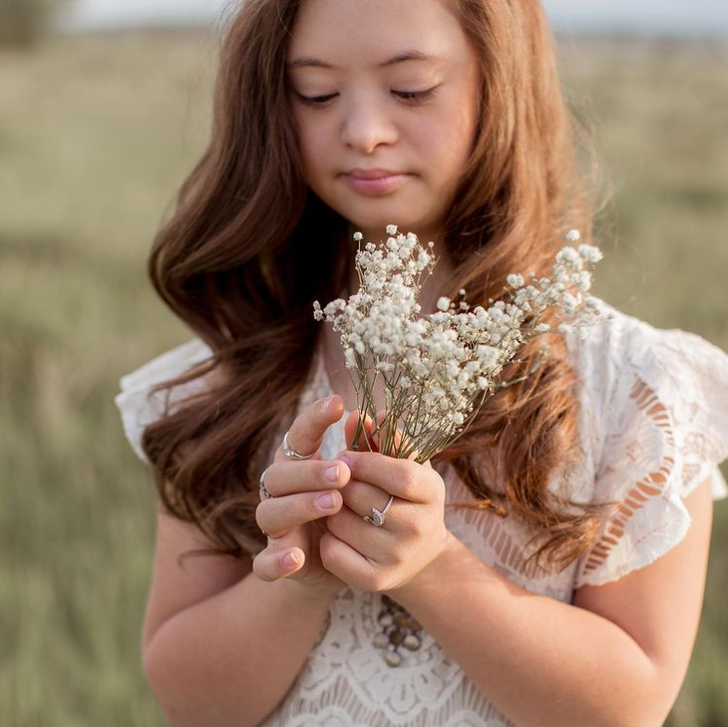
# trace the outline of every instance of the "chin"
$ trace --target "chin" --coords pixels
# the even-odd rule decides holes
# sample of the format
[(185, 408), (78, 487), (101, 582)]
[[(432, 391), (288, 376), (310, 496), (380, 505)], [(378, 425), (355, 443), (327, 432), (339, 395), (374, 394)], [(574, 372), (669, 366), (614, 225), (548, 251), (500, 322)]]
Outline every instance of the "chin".
[(389, 225), (396, 225), (401, 233), (413, 232), (417, 234), (417, 229), (424, 229), (423, 221), (415, 219), (411, 215), (398, 212), (400, 205), (392, 205), (388, 207), (383, 206), (378, 212), (357, 213), (350, 210), (348, 214), (343, 213), (355, 228), (379, 236), (386, 236), (385, 228)]
[(364, 199), (360, 197), (352, 197), (333, 194), (322, 196), (323, 201), (344, 218), (348, 220), (353, 227), (376, 240), (386, 239), (385, 227), (391, 224), (397, 225), (399, 232), (404, 233), (413, 232), (419, 236), (420, 232), (431, 229), (432, 221), (428, 209), (423, 209), (420, 214), (413, 214), (414, 208), (422, 206), (422, 200), (409, 201), (403, 197), (393, 196)]

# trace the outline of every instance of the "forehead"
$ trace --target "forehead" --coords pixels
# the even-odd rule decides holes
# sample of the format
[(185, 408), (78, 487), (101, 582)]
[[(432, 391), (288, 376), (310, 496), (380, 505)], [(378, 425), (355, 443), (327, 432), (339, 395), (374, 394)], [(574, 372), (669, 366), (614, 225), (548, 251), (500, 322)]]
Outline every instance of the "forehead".
[[(374, 70), (394, 65), (406, 55), (411, 59), (420, 56), (429, 57), (421, 64), (465, 60), (469, 54), (466, 37), (457, 19), (448, 8), (444, 0), (303, 0), (296, 17), (286, 59), (290, 69), (319, 65), (310, 61), (317, 60), (336, 69), (369, 67)], [(293, 61), (308, 61), (294, 66)]]

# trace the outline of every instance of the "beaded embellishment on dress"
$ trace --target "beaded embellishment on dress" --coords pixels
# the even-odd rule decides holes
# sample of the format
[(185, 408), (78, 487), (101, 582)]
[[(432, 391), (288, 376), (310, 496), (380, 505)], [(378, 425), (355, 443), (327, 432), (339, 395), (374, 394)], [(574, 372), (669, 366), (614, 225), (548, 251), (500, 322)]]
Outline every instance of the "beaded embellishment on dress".
[(400, 653), (400, 647), (413, 652), (419, 650), (422, 642), (421, 633), (424, 627), (405, 609), (383, 593), (382, 598), (383, 607), (378, 616), (378, 621), (383, 630), (375, 636), (373, 640), (375, 647), (383, 650), (383, 658), (390, 667), (396, 667), (401, 664), (405, 655)]

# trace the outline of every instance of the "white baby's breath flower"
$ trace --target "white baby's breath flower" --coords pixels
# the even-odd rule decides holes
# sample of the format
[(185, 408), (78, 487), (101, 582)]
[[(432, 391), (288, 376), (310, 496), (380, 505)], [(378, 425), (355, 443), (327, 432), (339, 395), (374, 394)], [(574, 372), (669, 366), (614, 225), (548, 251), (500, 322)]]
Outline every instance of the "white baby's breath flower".
[(578, 247), (578, 252), (582, 259), (589, 264), (593, 264), (597, 263), (603, 259), (603, 255), (601, 251), (598, 247), (583, 244)]
[[(315, 320), (325, 319), (341, 337), (346, 365), (357, 387), (360, 413), (375, 415), (370, 373), (385, 386), (386, 408), (382, 431), (399, 429), (402, 437), (394, 456), (407, 457), (417, 451), (417, 461), (423, 462), (442, 450), (471, 423), (486, 397), (506, 383), (499, 381), (505, 365), (514, 359), (525, 342), (552, 329), (541, 318), (553, 308), (566, 317), (556, 330), (561, 333), (571, 332), (575, 321), (580, 334), (585, 322), (599, 314), (597, 301), (586, 294), (591, 284), (591, 265), (601, 259), (601, 251), (590, 246), (565, 247), (557, 254), (551, 275), (538, 277), (532, 270), (527, 286), (522, 275), (509, 275), (502, 300), (488, 299), (488, 308), (477, 304), (472, 310), (464, 300), (456, 305), (447, 297), (438, 298), (436, 311), (422, 318), (418, 300), (422, 275), (431, 275), (436, 261), (432, 240), (424, 247), (413, 233), (399, 234), (395, 225), (389, 225), (386, 232), (392, 236), (383, 243), (368, 243), (356, 253), (356, 266), (362, 286), (349, 300), (335, 299), (322, 308), (317, 300), (313, 306)], [(460, 298), (465, 298), (466, 289), (459, 289)]]
[(579, 229), (573, 229), (568, 231), (565, 237), (566, 240), (570, 242), (575, 242), (581, 239), (581, 235)]
[(354, 240), (358, 242), (362, 240), (363, 239), (363, 235), (360, 231), (356, 231), (353, 236)]
[(556, 258), (557, 263), (573, 265), (580, 262), (581, 258), (578, 252), (573, 247), (565, 246), (557, 253)]

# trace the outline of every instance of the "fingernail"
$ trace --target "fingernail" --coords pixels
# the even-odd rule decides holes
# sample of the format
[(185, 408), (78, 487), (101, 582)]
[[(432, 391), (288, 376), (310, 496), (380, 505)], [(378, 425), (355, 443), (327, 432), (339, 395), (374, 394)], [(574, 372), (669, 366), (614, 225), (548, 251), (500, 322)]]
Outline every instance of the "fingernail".
[(340, 468), (338, 465), (334, 465), (325, 469), (323, 473), (325, 478), (330, 481), (335, 482), (338, 480)]
[(334, 504), (334, 499), (332, 493), (325, 493), (318, 496), (316, 501), (319, 506), (324, 509), (329, 509), (333, 508)]
[(342, 453), (335, 458), (336, 459), (344, 463), (351, 469), (353, 466), (353, 459), (347, 455)]
[(334, 399), (336, 395), (332, 395), (326, 399), (322, 402), (321, 407), (322, 411), (327, 411)]
[(295, 552), (289, 552), (283, 557), (282, 561), (284, 566), (288, 567), (292, 567), (298, 564), (297, 556)]

